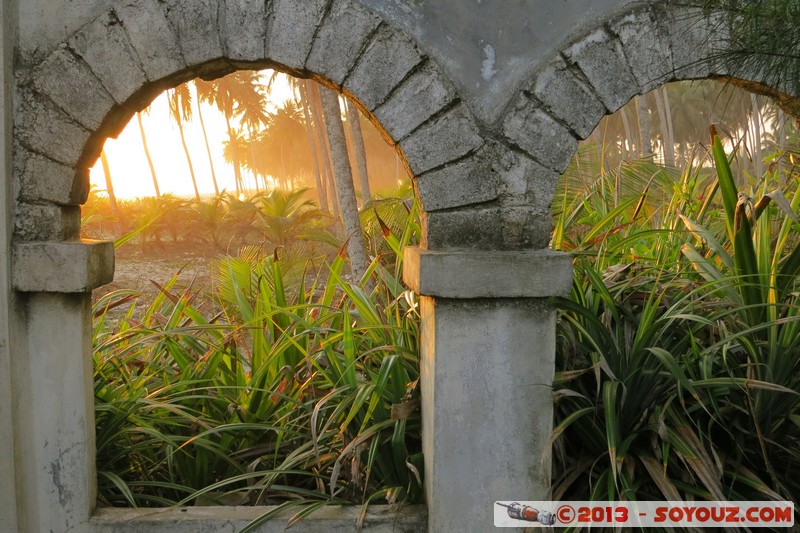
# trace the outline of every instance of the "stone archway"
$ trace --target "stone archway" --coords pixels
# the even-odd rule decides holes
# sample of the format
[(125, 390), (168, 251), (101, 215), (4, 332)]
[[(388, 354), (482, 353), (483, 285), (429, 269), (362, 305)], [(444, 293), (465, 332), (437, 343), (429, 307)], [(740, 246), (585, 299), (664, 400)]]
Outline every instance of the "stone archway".
[[(15, 418), (28, 424), (14, 430), (14, 447), (23, 451), (14, 462), (19, 466), (17, 518), (21, 530), (87, 528), (120, 530), (122, 523), (141, 528), (124, 515), (105, 516), (90, 523), (94, 501), (94, 477), (89, 296), (91, 289), (112, 280), (114, 251), (109, 243), (79, 240), (80, 205), (88, 194), (88, 169), (97, 157), (106, 137), (116, 135), (126, 121), (162, 90), (197, 76), (213, 79), (238, 69), (273, 68), (303, 77), (311, 77), (353, 97), (368, 116), (383, 127), (385, 135), (401, 151), (412, 173), (432, 182), (437, 174), (481, 149), (484, 141), (472, 116), (438, 66), (423, 54), (412, 40), (352, 0), (204, 2), (133, 0), (124, 2), (92, 20), (31, 69), (20, 73), (17, 95), (15, 174), (17, 185), (12, 286), (25, 297), (28, 328), (26, 334), (27, 349), (37, 357), (15, 363), (13, 393), (19, 397)], [(421, 200), (443, 209), (458, 205), (458, 201), (440, 198), (420, 190)], [(409, 518), (412, 530), (424, 523), (424, 512), (414, 511)], [(378, 523), (397, 520), (393, 513), (378, 519)], [(469, 192), (461, 194), (461, 202), (470, 202)]]
[[(161, 90), (197, 76), (216, 77), (237, 69), (271, 67), (318, 80), (353, 96), (405, 156), (425, 212), (423, 249), (407, 251), (405, 280), (422, 295), (422, 388), (429, 531), (470, 531), (491, 528), (490, 506), (495, 499), (546, 499), (550, 470), (539, 462), (553, 420), (549, 388), (553, 369), (555, 314), (544, 304), (547, 297), (566, 292), (571, 280), (570, 257), (549, 252), (550, 206), (558, 176), (573, 155), (579, 139), (587, 136), (603, 115), (614, 111), (634, 96), (672, 80), (726, 75), (749, 79), (713, 60), (718, 45), (724, 48), (724, 36), (714, 38), (681, 7), (638, 6), (562, 44), (536, 71), (497, 120), (478, 121), (440, 66), (425, 55), (412, 39), (355, 0), (169, 0), (125, 0), (96, 17), (33, 68), (19, 70), (14, 151), (15, 209), (13, 284), (25, 311), (11, 370), (15, 425), (12, 437), (17, 475), (16, 506), (20, 530), (115, 530), (144, 528), (139, 516), (92, 521), (93, 493), (92, 409), (88, 302), (91, 289), (111, 279), (114, 254), (108, 244), (79, 241), (79, 208), (89, 189), (87, 171), (105, 140)], [(230, 518), (208, 518), (214, 528)]]
[(547, 183), (555, 184), (559, 174), (565, 169), (577, 148), (577, 142), (588, 137), (603, 116), (615, 112), (633, 98), (673, 81), (700, 79), (721, 79), (767, 95), (785, 103), (795, 100), (799, 95), (791, 94), (789, 87), (770, 88), (764, 85), (760, 73), (748, 71), (726, 55), (728, 19), (718, 13), (705, 13), (701, 9), (669, 4), (653, 3), (635, 8), (622, 14), (563, 46), (539, 68), (521, 90), (513, 110), (504, 118), (503, 131), (507, 141), (551, 171)]
[[(88, 191), (87, 170), (97, 158), (105, 138), (116, 135), (131, 116), (164, 89), (198, 76), (210, 79), (240, 69), (273, 68), (301, 77), (311, 77), (354, 98), (367, 115), (381, 126), (391, 144), (397, 145), (414, 176), (422, 177), (480, 150), (484, 142), (473, 117), (436, 64), (421, 53), (413, 41), (353, 0), (296, 2), (275, 1), (266, 12), (265, 2), (175, 2), (166, 6), (155, 0), (128, 1), (95, 19), (40, 63), (22, 82), (17, 137), (20, 147), (16, 157), (20, 190), (17, 201), (17, 241), (54, 241), (75, 239), (77, 211), (70, 208), (83, 202)], [(420, 191), (421, 200), (441, 209), (457, 206), (458, 200), (442, 198), (423, 187)], [(471, 191), (464, 191), (462, 201), (471, 201)]]

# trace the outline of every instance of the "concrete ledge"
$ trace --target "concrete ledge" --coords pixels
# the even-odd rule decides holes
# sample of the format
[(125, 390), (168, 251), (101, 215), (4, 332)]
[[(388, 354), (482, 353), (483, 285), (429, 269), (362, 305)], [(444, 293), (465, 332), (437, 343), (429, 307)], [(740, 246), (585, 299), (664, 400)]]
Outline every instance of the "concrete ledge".
[[(221, 506), (156, 509), (126, 509), (104, 508), (96, 510), (91, 520), (92, 533), (149, 533), (155, 530), (173, 533), (220, 532), (238, 532), (253, 520), (274, 509), (276, 507), (227, 507)], [(365, 518), (363, 531), (377, 533), (414, 533), (427, 530), (427, 509), (420, 505), (392, 509), (388, 506), (370, 506)], [(360, 507), (329, 506), (320, 509), (299, 521), (293, 530), (311, 533), (343, 533), (356, 531)], [(287, 528), (289, 520), (298, 510), (285, 510), (278, 517), (266, 522), (256, 530), (260, 533), (283, 533)]]
[(13, 247), (13, 289), (23, 292), (84, 293), (112, 281), (114, 270), (114, 250), (112, 242), (83, 240), (81, 241), (49, 242), (28, 242), (16, 243)]
[(501, 251), (448, 250), (437, 251), (406, 247), (404, 255), (403, 281), (420, 295), (460, 299), (489, 298), (536, 298), (568, 295), (572, 282), (572, 257), (568, 254), (549, 250)]

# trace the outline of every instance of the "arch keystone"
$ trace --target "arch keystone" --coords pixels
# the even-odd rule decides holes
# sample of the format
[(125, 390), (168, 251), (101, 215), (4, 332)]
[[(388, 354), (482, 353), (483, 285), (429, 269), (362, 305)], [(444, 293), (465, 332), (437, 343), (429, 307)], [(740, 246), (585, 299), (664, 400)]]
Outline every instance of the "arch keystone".
[(145, 74), (150, 81), (156, 81), (184, 70), (187, 66), (181, 54), (181, 48), (177, 38), (168, 21), (161, 3), (156, 0), (124, 0), (113, 8), (126, 31), (132, 46), (136, 52)]
[(665, 19), (668, 25), (669, 42), (675, 77), (680, 80), (705, 78), (713, 74), (723, 74), (717, 70), (721, 65), (712, 59), (717, 50), (717, 43), (724, 42), (724, 38), (715, 42), (715, 33), (723, 28), (719, 14), (707, 16), (701, 8), (671, 6), (667, 11)]
[(313, 39), (325, 13), (329, 0), (275, 0), (271, 6), (271, 15), (267, 34), (266, 54), (269, 58), (291, 69), (302, 70), (313, 45)]
[(166, 17), (174, 29), (184, 59), (188, 65), (197, 65), (219, 59), (224, 56), (223, 50), (219, 34), (218, 26), (219, 0), (171, 0), (166, 7)]
[(369, 37), (381, 22), (379, 18), (356, 3), (350, 0), (334, 0), (330, 11), (319, 30), (306, 64), (307, 69), (324, 76), (336, 84), (341, 85), (356, 62)]
[(265, 57), (266, 29), (267, 21), (266, 4), (265, 0), (225, 0), (224, 13), (221, 22), (221, 39), (228, 58), (233, 61), (260, 61)]
[[(674, 75), (668, 34), (664, 31), (652, 9), (647, 8), (626, 15), (611, 23), (611, 29), (619, 38), (629, 65), (640, 87), (640, 93), (644, 94), (672, 80)], [(662, 13), (662, 17), (666, 17), (666, 13)]]

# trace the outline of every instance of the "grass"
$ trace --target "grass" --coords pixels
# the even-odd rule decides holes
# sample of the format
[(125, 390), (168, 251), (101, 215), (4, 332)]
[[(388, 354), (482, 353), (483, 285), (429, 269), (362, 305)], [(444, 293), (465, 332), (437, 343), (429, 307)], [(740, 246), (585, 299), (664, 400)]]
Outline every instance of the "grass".
[[(688, 168), (673, 181), (660, 179), (657, 169), (645, 183), (644, 193), (621, 190), (613, 175), (591, 184), (575, 202), (561, 213), (559, 224), (571, 231), (555, 232), (557, 246), (579, 251), (572, 295), (559, 301), (559, 369), (555, 384), (557, 425), (554, 435), (557, 474), (552, 498), (609, 500), (774, 499), (797, 501), (800, 491), (800, 359), (798, 271), (797, 210), (800, 200), (797, 190), (798, 169), (790, 167), (787, 191), (780, 190), (776, 171), (764, 177), (747, 192), (738, 190), (722, 145), (715, 132), (711, 149), (715, 167)], [(637, 162), (617, 172), (638, 172), (651, 164)], [(570, 218), (583, 224), (564, 223)]]
[[(175, 290), (175, 278), (159, 288), (159, 294), (140, 312), (134, 305), (140, 293), (116, 290), (95, 303), (94, 344), (98, 475), (101, 500), (109, 505), (150, 506), (228, 504), (360, 503), (383, 499), (392, 502), (420, 502), (422, 463), (419, 440), (417, 337), (417, 299), (399, 283), (400, 255), (394, 254), (419, 235), (415, 214), (406, 212), (402, 233), (392, 233), (385, 224), (379, 238), (382, 243), (363, 280), (347, 281), (343, 275), (344, 260), (341, 254), (322, 269), (292, 261), (279, 251), (267, 254), (252, 246), (238, 256), (218, 259), (215, 290), (219, 312), (209, 317), (193, 305), (197, 294), (190, 288)], [(122, 318), (108, 320), (110, 310), (128, 309)]]

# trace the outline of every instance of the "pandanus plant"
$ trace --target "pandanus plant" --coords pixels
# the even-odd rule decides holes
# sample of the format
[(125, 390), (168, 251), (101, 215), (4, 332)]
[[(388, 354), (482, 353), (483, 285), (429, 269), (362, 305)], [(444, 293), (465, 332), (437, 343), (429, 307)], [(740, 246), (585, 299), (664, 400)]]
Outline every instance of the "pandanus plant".
[[(707, 398), (715, 422), (731, 440), (731, 447), (737, 462), (764, 469), (771, 479), (773, 487), (785, 497), (796, 496), (800, 487), (797, 477), (776, 472), (776, 465), (800, 467), (800, 297), (797, 291), (797, 282), (800, 271), (800, 241), (797, 237), (797, 210), (800, 205), (800, 193), (796, 187), (789, 201), (780, 188), (771, 190), (771, 184), (779, 180), (770, 173), (748, 193), (737, 188), (728, 158), (716, 130), (711, 126), (712, 149), (723, 205), (727, 242), (718, 240), (700, 224), (683, 216), (685, 224), (705, 249), (703, 254), (693, 243), (684, 244), (682, 251), (713, 290), (719, 290), (730, 305), (712, 314), (712, 320), (725, 325), (727, 332), (702, 352), (706, 371), (727, 376), (728, 392), (724, 397)], [(751, 198), (760, 195), (756, 202)]]

